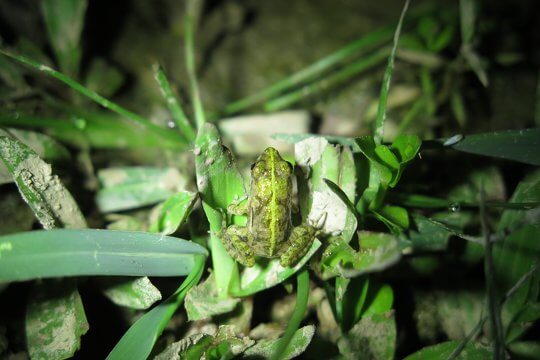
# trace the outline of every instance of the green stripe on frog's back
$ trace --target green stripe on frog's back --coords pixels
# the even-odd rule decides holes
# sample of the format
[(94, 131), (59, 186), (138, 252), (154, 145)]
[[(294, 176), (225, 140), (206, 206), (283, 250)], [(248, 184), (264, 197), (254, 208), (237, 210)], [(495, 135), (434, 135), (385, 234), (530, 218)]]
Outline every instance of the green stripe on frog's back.
[(275, 165), (276, 159), (276, 155), (275, 151), (270, 151), (268, 151), (270, 159), (269, 158), (271, 177), (271, 189), (272, 195), (270, 205), (271, 208), (270, 211), (271, 216), (270, 221), (270, 230), (269, 247), (268, 251), (270, 256), (272, 256), (275, 254), (278, 240), (276, 234), (279, 233), (277, 226), (277, 192), (279, 187), (276, 181), (276, 170)]

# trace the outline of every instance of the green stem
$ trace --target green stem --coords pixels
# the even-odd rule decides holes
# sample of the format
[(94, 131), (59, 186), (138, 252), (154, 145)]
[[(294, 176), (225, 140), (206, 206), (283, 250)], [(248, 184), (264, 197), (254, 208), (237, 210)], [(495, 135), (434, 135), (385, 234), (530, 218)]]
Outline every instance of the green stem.
[(290, 321), (276, 349), (271, 358), (273, 360), (279, 360), (283, 358), (284, 353), (294, 334), (299, 327), (303, 319), (307, 307), (309, 295), (309, 275), (308, 270), (304, 269), (297, 276), (297, 295), (295, 307)]

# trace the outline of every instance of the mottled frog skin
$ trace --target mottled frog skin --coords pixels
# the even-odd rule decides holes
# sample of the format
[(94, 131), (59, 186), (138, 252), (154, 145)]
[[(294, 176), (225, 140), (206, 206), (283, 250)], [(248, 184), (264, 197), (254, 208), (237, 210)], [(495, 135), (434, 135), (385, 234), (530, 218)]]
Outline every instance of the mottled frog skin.
[(247, 214), (249, 223), (244, 227), (232, 225), (223, 231), (221, 237), (229, 254), (240, 263), (249, 267), (255, 265), (255, 256), (270, 258), (280, 258), (280, 264), (285, 267), (293, 265), (307, 252), (317, 233), (317, 229), (309, 225), (292, 226), (291, 219), (293, 184), (292, 183), (293, 169), (291, 164), (284, 160), (276, 149), (268, 147), (259, 157), (252, 167), (251, 172), (251, 187), (247, 202), (244, 206), (231, 205), (228, 211), (238, 215)]

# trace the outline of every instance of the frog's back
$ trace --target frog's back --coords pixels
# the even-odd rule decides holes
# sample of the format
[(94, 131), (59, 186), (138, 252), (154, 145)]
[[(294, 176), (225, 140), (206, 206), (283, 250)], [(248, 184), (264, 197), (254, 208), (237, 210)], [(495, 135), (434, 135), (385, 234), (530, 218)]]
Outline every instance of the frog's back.
[(279, 256), (279, 252), (282, 248), (281, 244), (287, 239), (291, 226), (292, 176), (291, 165), (282, 159), (275, 149), (269, 148), (263, 154), (253, 169), (249, 210), (250, 221), (251, 245), (257, 256), (272, 257)]

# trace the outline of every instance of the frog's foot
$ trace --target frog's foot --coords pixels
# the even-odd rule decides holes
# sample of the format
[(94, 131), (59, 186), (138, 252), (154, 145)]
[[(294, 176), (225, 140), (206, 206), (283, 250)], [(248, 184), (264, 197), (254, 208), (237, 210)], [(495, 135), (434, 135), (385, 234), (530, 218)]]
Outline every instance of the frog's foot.
[(227, 210), (228, 213), (234, 215), (243, 215), (247, 214), (247, 197), (243, 197), (243, 198), (236, 200), (230, 204), (228, 205)]
[(300, 225), (292, 229), (289, 239), (287, 242), (287, 248), (280, 258), (280, 266), (287, 267), (293, 265), (305, 255), (309, 249), (317, 234), (318, 230), (312, 226), (308, 225)]
[(240, 227), (235, 225), (231, 225), (221, 234), (222, 242), (230, 256), (234, 258), (238, 262), (243, 265), (247, 267), (252, 267), (255, 263), (255, 256), (253, 251), (246, 241), (247, 237), (247, 229), (244, 227)]

